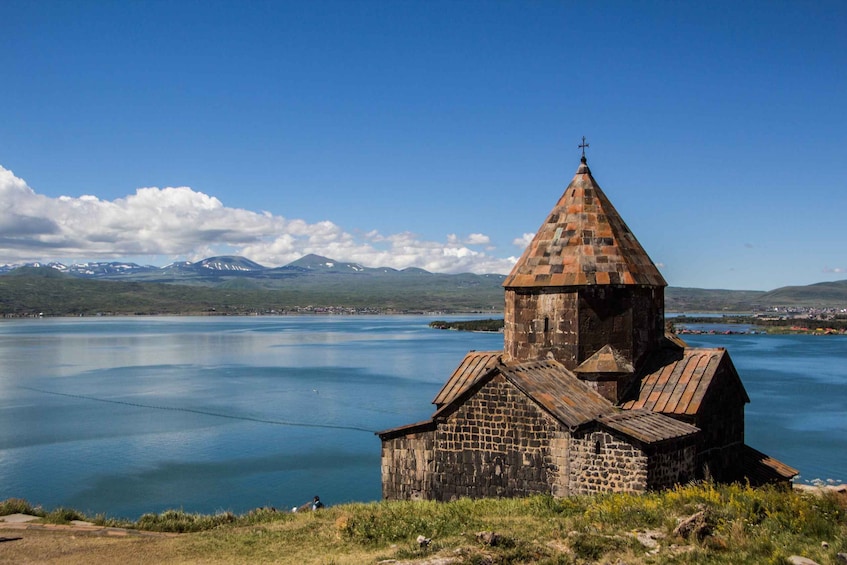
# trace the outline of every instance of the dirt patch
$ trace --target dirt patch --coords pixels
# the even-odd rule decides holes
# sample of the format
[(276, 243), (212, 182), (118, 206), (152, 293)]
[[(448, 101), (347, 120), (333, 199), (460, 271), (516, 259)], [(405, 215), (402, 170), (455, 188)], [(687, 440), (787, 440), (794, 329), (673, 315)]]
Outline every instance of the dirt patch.
[(76, 565), (80, 563), (119, 563), (123, 565), (131, 565), (155, 562), (168, 562), (173, 563), (186, 562), (179, 556), (179, 549), (182, 544), (178, 538), (162, 536), (114, 535), (103, 531), (88, 531), (71, 528), (45, 528), (7, 529), (0, 523), (0, 537), (9, 539), (0, 545), (0, 563), (30, 564), (43, 563)]

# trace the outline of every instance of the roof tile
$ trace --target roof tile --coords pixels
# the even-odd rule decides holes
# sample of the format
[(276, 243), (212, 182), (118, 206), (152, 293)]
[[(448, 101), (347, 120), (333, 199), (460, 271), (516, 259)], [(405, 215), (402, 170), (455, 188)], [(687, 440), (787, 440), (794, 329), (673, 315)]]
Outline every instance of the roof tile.
[(569, 427), (575, 427), (596, 420), (598, 416), (616, 411), (615, 407), (606, 399), (578, 378), (561, 364), (553, 359), (501, 365), (499, 369), (505, 377), (526, 394), (540, 404), (551, 414)]
[(664, 415), (646, 410), (635, 410), (631, 411), (623, 411), (601, 416), (597, 421), (615, 430), (646, 443), (653, 443), (694, 434), (698, 432), (699, 428)]
[(745, 444), (742, 449), (741, 458), (741, 463), (745, 476), (753, 485), (786, 481), (797, 475), (799, 471)]
[[(573, 179), (505, 281), (504, 287), (523, 287), (626, 284), (633, 285), (666, 286), (665, 280), (592, 176), (584, 160)], [(551, 272), (566, 276), (550, 278)], [(605, 258), (602, 262), (594, 259)]]
[(476, 383), (479, 379), (498, 363), (503, 351), (490, 351), (480, 352), (472, 351), (467, 354), (444, 385), (433, 401), (439, 407), (450, 402)]
[[(718, 372), (721, 363), (730, 363), (731, 369), (731, 361), (723, 348), (671, 348), (661, 351), (648, 363), (646, 371), (641, 377), (640, 387), (637, 397), (624, 402), (620, 407), (631, 410), (645, 409), (666, 414), (685, 415), (694, 415), (698, 413), (701, 405)], [(739, 378), (738, 382), (744, 402), (750, 402)]]

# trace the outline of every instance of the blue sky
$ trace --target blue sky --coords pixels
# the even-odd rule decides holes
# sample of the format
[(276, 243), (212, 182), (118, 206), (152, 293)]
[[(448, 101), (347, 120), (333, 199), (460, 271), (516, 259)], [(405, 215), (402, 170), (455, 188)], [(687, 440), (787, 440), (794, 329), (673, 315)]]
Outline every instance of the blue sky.
[(581, 135), (589, 139), (588, 159), (595, 177), (672, 286), (767, 290), (781, 286), (847, 279), (845, 240), (847, 155), (847, 2), (549, 2), (545, 1), (121, 2), (5, 0), (0, 6), (0, 206), (0, 264), (37, 260), (127, 260), (158, 265), (224, 253), (241, 254), (269, 266), (283, 265), (309, 252), (371, 266), (418, 267), (444, 272), (507, 272), (577, 170)]

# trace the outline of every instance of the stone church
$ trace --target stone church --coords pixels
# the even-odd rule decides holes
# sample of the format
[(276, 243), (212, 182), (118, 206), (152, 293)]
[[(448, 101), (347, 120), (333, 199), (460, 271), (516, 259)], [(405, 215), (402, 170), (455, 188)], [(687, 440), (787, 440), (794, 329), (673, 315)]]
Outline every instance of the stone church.
[(383, 497), (387, 499), (424, 499), (447, 500), (459, 497), (508, 497), (544, 493), (561, 496), (613, 491), (640, 491), (665, 488), (694, 479), (710, 478), (719, 481), (749, 480), (753, 484), (789, 481), (798, 471), (744, 444), (744, 406), (750, 400), (725, 348), (693, 348), (664, 328), (664, 279), (595, 180), (584, 156), (574, 177), (503, 284), (505, 291), (504, 350), (468, 353), (434, 399), (435, 411), (428, 420), (381, 432)]

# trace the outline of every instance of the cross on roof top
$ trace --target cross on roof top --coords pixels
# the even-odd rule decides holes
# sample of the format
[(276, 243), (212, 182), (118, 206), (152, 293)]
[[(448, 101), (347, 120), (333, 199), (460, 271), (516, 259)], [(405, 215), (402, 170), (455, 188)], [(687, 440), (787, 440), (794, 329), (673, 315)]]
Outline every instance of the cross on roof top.
[(585, 148), (589, 147), (589, 145), (586, 141), (586, 137), (582, 135), (582, 142), (578, 147), (582, 149), (582, 159), (585, 159)]

